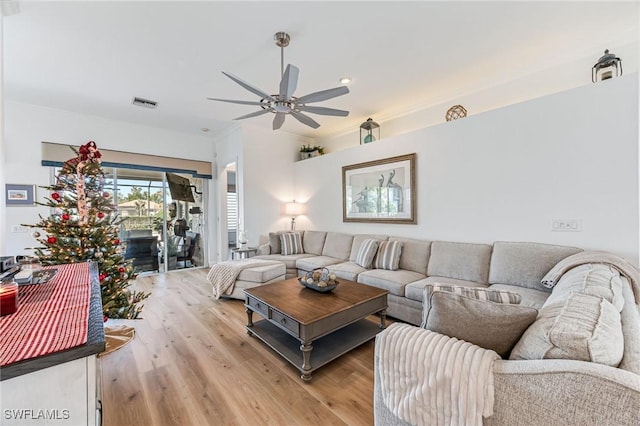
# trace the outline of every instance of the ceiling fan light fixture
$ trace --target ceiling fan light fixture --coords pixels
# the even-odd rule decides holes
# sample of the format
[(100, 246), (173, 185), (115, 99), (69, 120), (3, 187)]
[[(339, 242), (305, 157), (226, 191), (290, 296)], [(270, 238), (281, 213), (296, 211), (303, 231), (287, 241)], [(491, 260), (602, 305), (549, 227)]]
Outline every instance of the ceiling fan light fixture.
[(290, 36), (284, 32), (277, 32), (274, 36), (274, 40), (281, 50), (281, 79), (278, 93), (271, 95), (231, 74), (223, 71), (223, 74), (245, 89), (260, 97), (260, 101), (247, 101), (212, 98), (207, 99), (218, 101), (246, 105), (260, 106), (260, 110), (233, 119), (238, 120), (254, 117), (271, 112), (275, 115), (273, 122), (273, 130), (277, 130), (282, 126), (287, 115), (291, 115), (299, 122), (315, 129), (321, 125), (317, 122), (303, 113), (303, 112), (321, 115), (346, 117), (349, 111), (323, 107), (308, 106), (307, 104), (328, 100), (349, 93), (349, 88), (342, 86), (315, 92), (300, 97), (292, 96), (297, 87), (299, 69), (291, 63), (284, 68), (284, 47), (289, 46)]

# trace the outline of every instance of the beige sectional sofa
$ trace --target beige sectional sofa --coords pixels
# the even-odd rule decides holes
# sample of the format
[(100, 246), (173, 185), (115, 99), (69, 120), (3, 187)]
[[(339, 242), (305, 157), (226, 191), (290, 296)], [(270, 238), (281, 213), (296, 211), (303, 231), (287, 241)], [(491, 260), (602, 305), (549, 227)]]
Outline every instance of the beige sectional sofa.
[[(422, 316), (423, 288), (432, 282), (517, 291), (522, 297), (522, 304), (534, 307), (541, 307), (551, 291), (540, 285), (540, 280), (556, 263), (570, 255), (580, 252), (578, 248), (526, 242), (496, 242), (492, 245), (486, 244), (419, 240), (382, 235), (360, 234), (354, 235), (343, 233), (316, 231), (300, 231), (304, 253), (283, 256), (278, 239), (280, 233), (270, 233), (270, 242), (260, 246), (256, 258), (282, 261), (286, 265), (286, 278), (299, 276), (316, 268), (326, 267), (340, 278), (346, 279), (388, 290), (388, 315), (419, 326)], [(365, 269), (354, 261), (362, 243), (365, 239), (375, 239), (381, 241), (402, 241), (398, 270)]]
[[(493, 364), (495, 399), (492, 416), (483, 419), (484, 425), (640, 425), (640, 278), (635, 267), (629, 273), (620, 275), (618, 290), (599, 287), (585, 278), (561, 278), (553, 289), (542, 286), (542, 280), (569, 259), (591, 254), (578, 248), (529, 242), (512, 242), (500, 241), (488, 244), (416, 240), (383, 235), (361, 235), (305, 230), (301, 235), (304, 253), (288, 256), (278, 252), (280, 248), (269, 243), (260, 246), (258, 258), (280, 260), (286, 264), (288, 277), (300, 275), (319, 267), (326, 267), (339, 277), (389, 290), (388, 315), (417, 326), (423, 322), (423, 305), (429, 293), (424, 289), (431, 284), (449, 284), (480, 289), (508, 291), (519, 295), (521, 306), (538, 309), (537, 318), (526, 330), (511, 353), (512, 360), (507, 355)], [(402, 241), (398, 270), (363, 268), (356, 261), (363, 240)], [(381, 364), (392, 365), (402, 360), (384, 360), (376, 353), (374, 403), (375, 425), (408, 425), (385, 405), (383, 391), (379, 385)], [(596, 317), (581, 323), (571, 315), (582, 316), (582, 302), (597, 296), (610, 302), (590, 303)], [(609, 310), (616, 326), (609, 331), (598, 315)], [(576, 275), (580, 270), (575, 267), (569, 271)], [(567, 336), (577, 336), (574, 341), (567, 341)], [(608, 264), (595, 258), (594, 264)], [(580, 290), (574, 289), (575, 282), (579, 282)], [(411, 341), (402, 344), (412, 349)], [(613, 358), (615, 363), (605, 366)], [(277, 234), (273, 234), (271, 240), (276, 240)]]

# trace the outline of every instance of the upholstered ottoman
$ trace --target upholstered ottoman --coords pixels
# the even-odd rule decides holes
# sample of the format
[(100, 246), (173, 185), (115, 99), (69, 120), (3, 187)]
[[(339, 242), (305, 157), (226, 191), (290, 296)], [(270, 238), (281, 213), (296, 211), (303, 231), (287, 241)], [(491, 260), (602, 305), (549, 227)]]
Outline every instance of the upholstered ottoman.
[(286, 269), (284, 263), (276, 261), (262, 261), (264, 265), (252, 267), (242, 270), (236, 279), (234, 288), (231, 294), (220, 296), (223, 297), (245, 300), (244, 289), (250, 288), (278, 281), (284, 280)]

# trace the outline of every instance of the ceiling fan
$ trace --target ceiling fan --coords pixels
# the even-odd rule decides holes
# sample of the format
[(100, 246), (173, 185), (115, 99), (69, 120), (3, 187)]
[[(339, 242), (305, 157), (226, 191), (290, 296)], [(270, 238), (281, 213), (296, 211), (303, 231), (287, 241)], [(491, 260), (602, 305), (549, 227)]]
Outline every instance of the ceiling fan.
[(296, 66), (289, 64), (284, 70), (284, 47), (288, 46), (290, 41), (290, 35), (284, 32), (277, 32), (274, 36), (277, 46), (281, 47), (281, 80), (278, 94), (271, 95), (231, 74), (223, 71), (222, 73), (247, 90), (261, 97), (260, 101), (249, 101), (208, 98), (206, 99), (239, 104), (260, 106), (261, 110), (235, 118), (237, 120), (259, 116), (270, 112), (275, 114), (273, 122), (273, 130), (279, 129), (283, 124), (287, 114), (291, 115), (300, 122), (315, 129), (321, 125), (310, 117), (301, 112), (323, 115), (346, 117), (350, 111), (314, 106), (308, 106), (307, 104), (323, 101), (349, 93), (349, 88), (343, 86), (316, 92), (300, 97), (292, 96), (297, 86), (299, 70)]

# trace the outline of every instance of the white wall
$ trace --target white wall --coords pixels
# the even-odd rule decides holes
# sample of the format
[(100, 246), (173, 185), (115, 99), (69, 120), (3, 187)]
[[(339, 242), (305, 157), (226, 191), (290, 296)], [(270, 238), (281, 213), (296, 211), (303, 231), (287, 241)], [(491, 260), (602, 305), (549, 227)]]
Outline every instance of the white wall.
[[(637, 264), (639, 251), (638, 124), (638, 73), (583, 87), (381, 140), (375, 143), (350, 148), (300, 162), (295, 164), (296, 198), (308, 203), (306, 216), (299, 219), (301, 228), (357, 233), (381, 233), (425, 239), (490, 243), (497, 240), (534, 241), (612, 251)], [(342, 223), (341, 166), (413, 152), (417, 153), (418, 225)], [(583, 232), (551, 232), (552, 219), (581, 219)]]
[[(452, 98), (450, 92), (434, 93), (429, 103), (415, 107), (414, 111), (397, 116), (393, 116), (372, 112), (372, 118), (381, 125), (381, 137), (384, 139), (438, 124), (444, 123), (446, 111), (453, 105), (461, 104), (468, 110), (468, 117), (507, 106), (580, 87), (592, 85), (591, 76), (591, 68), (601, 55), (602, 52), (588, 52), (580, 59), (565, 63), (550, 62), (541, 56), (540, 66), (524, 75), (502, 75), (497, 63), (494, 78), (495, 86), (477, 87), (467, 91), (463, 89)], [(639, 72), (640, 42), (631, 43), (611, 43), (605, 46), (622, 59), (624, 75), (632, 75)], [(332, 137), (318, 140), (318, 143), (324, 146), (326, 152), (333, 152), (359, 145), (359, 129), (352, 129)], [(468, 87), (467, 81), (460, 81), (460, 87)], [(367, 117), (363, 117), (361, 121), (365, 121)]]
[[(288, 229), (290, 218), (282, 215), (282, 204), (294, 199), (294, 165), (298, 157), (299, 149), (302, 144), (314, 143), (311, 139), (281, 131), (275, 131), (258, 127), (249, 123), (243, 123), (239, 127), (216, 139), (216, 161), (218, 165), (218, 207), (219, 219), (218, 226), (224, 226), (226, 218), (225, 196), (226, 184), (224, 173), (225, 165), (236, 161), (237, 176), (239, 228), (247, 232), (248, 246), (256, 246), (266, 241), (268, 232), (277, 229)], [(226, 246), (227, 248), (226, 233), (220, 232), (218, 260), (227, 259)], [(212, 264), (215, 259), (210, 256)]]
[(299, 149), (302, 144), (313, 144), (313, 140), (281, 131), (274, 131), (250, 125), (243, 125), (243, 167), (241, 175), (241, 197), (243, 201), (241, 208), (242, 221), (241, 226), (247, 231), (250, 245), (266, 242), (267, 232), (276, 229), (288, 229), (290, 225), (290, 218), (283, 215), (282, 207), (284, 203), (292, 201), (295, 197), (294, 186), (294, 165), (299, 156)]
[[(6, 183), (48, 185), (50, 181), (50, 168), (41, 166), (41, 142), (46, 141), (77, 146), (94, 139), (99, 148), (207, 161), (213, 161), (214, 145), (212, 138), (176, 132), (55, 109), (10, 101), (5, 101), (4, 116), (4, 159), (2, 166)], [(32, 247), (37, 243), (30, 233), (10, 233), (13, 225), (37, 223), (39, 213), (46, 217), (49, 213), (46, 207), (4, 207), (6, 222), (0, 238), (5, 241), (5, 255), (32, 254), (25, 247)], [(40, 201), (45, 194), (45, 190), (38, 188), (37, 194)], [(209, 233), (209, 251), (211, 251), (213, 235)], [(212, 223), (213, 211), (207, 217), (207, 223)], [(73, 157), (73, 151), (69, 150), (69, 158)], [(215, 185), (209, 185), (210, 192)]]

